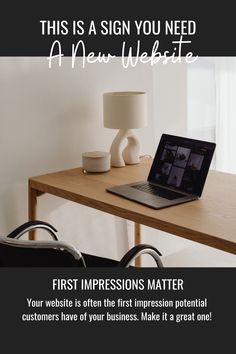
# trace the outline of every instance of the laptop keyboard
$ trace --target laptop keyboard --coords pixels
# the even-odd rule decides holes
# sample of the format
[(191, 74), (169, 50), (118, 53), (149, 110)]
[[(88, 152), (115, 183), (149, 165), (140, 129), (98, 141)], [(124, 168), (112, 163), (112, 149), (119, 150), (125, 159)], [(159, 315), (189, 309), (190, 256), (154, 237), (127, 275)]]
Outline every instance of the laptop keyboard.
[(171, 200), (177, 199), (183, 197), (184, 195), (180, 193), (179, 193), (166, 189), (156, 186), (152, 185), (149, 183), (141, 183), (143, 184), (134, 185), (131, 187), (139, 190), (150, 194), (157, 195), (164, 198)]

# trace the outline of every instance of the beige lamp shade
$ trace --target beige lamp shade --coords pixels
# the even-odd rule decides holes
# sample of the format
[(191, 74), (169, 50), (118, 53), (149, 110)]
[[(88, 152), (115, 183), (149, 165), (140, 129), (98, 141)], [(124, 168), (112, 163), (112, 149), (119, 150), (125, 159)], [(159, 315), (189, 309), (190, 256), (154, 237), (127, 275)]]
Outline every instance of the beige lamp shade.
[(117, 129), (133, 129), (145, 127), (147, 124), (147, 95), (145, 92), (131, 91), (125, 92), (109, 92), (103, 94), (103, 107), (104, 127), (108, 128)]

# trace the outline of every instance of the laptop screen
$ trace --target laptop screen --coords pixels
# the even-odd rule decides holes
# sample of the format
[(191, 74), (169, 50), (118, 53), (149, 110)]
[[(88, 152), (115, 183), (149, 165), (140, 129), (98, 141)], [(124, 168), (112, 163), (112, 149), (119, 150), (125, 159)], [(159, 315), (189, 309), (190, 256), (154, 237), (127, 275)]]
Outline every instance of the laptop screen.
[(160, 141), (151, 169), (148, 177), (148, 181), (190, 194), (196, 195), (200, 197), (204, 186), (215, 148), (215, 143), (208, 142), (181, 137), (163, 134)]

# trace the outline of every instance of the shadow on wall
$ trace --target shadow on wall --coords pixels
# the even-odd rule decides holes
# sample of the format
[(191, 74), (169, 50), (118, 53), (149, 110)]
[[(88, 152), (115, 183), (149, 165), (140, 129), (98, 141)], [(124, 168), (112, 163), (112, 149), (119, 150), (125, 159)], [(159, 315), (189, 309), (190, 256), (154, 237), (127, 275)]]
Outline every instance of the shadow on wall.
[[(2, 190), (1, 195), (1, 219), (4, 220), (4, 236), (5, 236), (12, 231), (12, 228), (17, 227), (19, 224), (19, 220), (22, 220), (22, 216), (20, 217), (19, 213), (21, 213), (23, 209), (24, 211), (24, 207), (23, 205), (21, 209), (17, 204), (17, 201), (22, 200), (24, 200), (23, 194), (24, 196), (25, 194), (23, 191), (22, 186), (16, 185), (13, 185), (6, 187)], [(1, 235), (3, 235), (3, 228), (1, 225)]]
[[(86, 207), (72, 202), (68, 202), (61, 203), (61, 199), (53, 196), (49, 197), (46, 195), (39, 199), (39, 206), (40, 214), (44, 220), (46, 220), (58, 229), (58, 235), (59, 239), (64, 240), (72, 244), (83, 252), (116, 259), (120, 259), (129, 247), (128, 239), (127, 224), (125, 220), (116, 217), (96, 210), (92, 208)], [(52, 202), (54, 206), (52, 209)], [(47, 210), (48, 208), (52, 210)], [(51, 207), (49, 208), (50, 203)]]

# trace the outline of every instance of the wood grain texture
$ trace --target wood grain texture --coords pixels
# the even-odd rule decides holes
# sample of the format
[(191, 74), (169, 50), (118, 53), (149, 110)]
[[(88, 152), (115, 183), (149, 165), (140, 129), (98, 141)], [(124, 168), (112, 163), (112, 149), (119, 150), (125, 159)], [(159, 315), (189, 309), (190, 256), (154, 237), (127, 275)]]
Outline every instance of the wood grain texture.
[(104, 191), (107, 187), (144, 180), (146, 180), (151, 164), (151, 159), (145, 158), (140, 164), (118, 168), (112, 168), (108, 173), (94, 174), (84, 174), (81, 168), (72, 169), (30, 178), (29, 183), (30, 187), (39, 192), (47, 193), (97, 209), (132, 221), (201, 243), (232, 253), (236, 254), (236, 175), (223, 173), (210, 170), (207, 180), (201, 199), (183, 204), (159, 210), (155, 210), (150, 208)]

